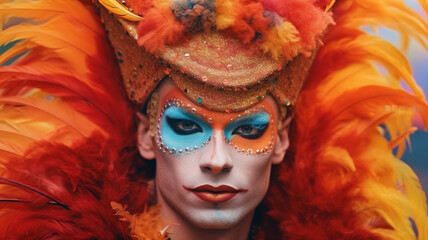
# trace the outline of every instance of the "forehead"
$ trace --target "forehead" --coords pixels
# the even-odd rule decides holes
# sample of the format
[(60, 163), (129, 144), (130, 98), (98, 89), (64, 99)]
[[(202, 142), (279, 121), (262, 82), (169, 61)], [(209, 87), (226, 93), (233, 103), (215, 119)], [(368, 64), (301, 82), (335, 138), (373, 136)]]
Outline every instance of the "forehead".
[(237, 112), (222, 112), (210, 110), (193, 102), (177, 87), (175, 85), (171, 80), (167, 80), (159, 87), (159, 108), (161, 108), (167, 104), (172, 101), (177, 103), (185, 108), (189, 112), (193, 114), (197, 115), (201, 117), (209, 123), (213, 125), (224, 123), (228, 123), (232, 120), (254, 113), (264, 111), (266, 112), (276, 120), (278, 117), (278, 107), (275, 101), (272, 97), (268, 96), (262, 100), (257, 104), (244, 110)]

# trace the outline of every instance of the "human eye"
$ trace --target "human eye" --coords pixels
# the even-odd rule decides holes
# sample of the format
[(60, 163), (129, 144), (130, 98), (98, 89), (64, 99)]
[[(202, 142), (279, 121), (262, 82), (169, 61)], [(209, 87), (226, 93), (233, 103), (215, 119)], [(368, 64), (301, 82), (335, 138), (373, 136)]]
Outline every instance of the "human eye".
[(187, 119), (183, 119), (173, 118), (167, 116), (166, 118), (168, 124), (174, 132), (180, 135), (188, 135), (193, 134), (198, 132), (202, 132), (202, 128), (199, 125), (192, 121)]
[(232, 133), (232, 135), (238, 135), (247, 139), (256, 139), (262, 136), (266, 129), (267, 128), (267, 124), (243, 124), (245, 125), (241, 125), (233, 130)]

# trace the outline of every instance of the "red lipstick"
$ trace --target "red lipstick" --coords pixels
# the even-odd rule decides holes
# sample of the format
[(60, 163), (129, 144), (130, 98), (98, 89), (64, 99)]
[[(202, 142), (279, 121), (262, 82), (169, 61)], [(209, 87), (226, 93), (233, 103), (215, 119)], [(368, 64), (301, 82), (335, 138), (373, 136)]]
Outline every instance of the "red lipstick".
[(236, 189), (232, 187), (225, 185), (221, 185), (217, 187), (216, 187), (209, 185), (202, 185), (195, 188), (190, 188), (183, 186), (183, 188), (191, 192), (200, 198), (201, 200), (213, 203), (218, 203), (225, 202), (229, 200), (239, 193), (242, 192), (246, 192), (249, 190), (245, 189)]

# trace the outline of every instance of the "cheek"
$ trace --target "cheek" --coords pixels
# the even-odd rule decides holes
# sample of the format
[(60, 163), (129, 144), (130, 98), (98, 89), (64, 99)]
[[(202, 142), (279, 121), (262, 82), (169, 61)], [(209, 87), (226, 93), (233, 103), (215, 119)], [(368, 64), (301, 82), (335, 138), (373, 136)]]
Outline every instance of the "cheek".
[(246, 179), (248, 183), (252, 184), (254, 186), (260, 186), (267, 185), (269, 181), (270, 173), (272, 164), (271, 159), (272, 153), (263, 154), (255, 155), (244, 154), (236, 152), (233, 157), (236, 159), (234, 166), (235, 170), (239, 170), (242, 179)]
[(246, 180), (245, 186), (248, 186), (248, 201), (254, 202), (254, 204), (259, 204), (265, 196), (268, 189), (270, 179), (271, 167), (272, 166), (270, 158), (271, 158), (271, 154), (262, 154), (258, 155), (251, 155), (241, 156), (239, 163), (235, 162), (239, 165), (234, 167), (241, 169), (241, 178)]
[(195, 159), (197, 154), (190, 154), (182, 157), (178, 154), (171, 154), (168, 152), (158, 149), (156, 153), (156, 181), (162, 191), (168, 193), (172, 193), (178, 191), (184, 183), (188, 180), (189, 176), (189, 172), (193, 172), (197, 166), (194, 165)]

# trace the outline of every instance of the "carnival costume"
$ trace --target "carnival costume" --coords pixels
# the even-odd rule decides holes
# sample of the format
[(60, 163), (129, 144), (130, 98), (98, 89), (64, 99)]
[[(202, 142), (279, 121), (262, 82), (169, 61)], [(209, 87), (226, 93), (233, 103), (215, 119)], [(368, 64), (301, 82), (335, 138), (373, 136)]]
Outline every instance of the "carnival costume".
[[(65, 1), (43, 0), (0, 0), (0, 7), (0, 65), (0, 239), (167, 239), (162, 230), (169, 220), (161, 219), (151, 188), (154, 166), (140, 157), (136, 148), (136, 111), (145, 111), (152, 115), (151, 106), (158, 104), (156, 96), (151, 94), (166, 75), (196, 104), (218, 111), (231, 112), (246, 109), (270, 94), (280, 106), (281, 118), (294, 117), (290, 131), (292, 147), (283, 163), (273, 169), (268, 195), (257, 209), (250, 235), (254, 239), (428, 239), (426, 199), (415, 174), (399, 158), (405, 149), (405, 141), (415, 129), (411, 122), (416, 114), (428, 127), (428, 105), (422, 92), (413, 79), (410, 65), (403, 54), (411, 36), (427, 48), (428, 23), (399, 0), (304, 0), (162, 1), (70, 0)], [(388, 27), (401, 34), (403, 45), (401, 50), (374, 34), (367, 33), (361, 27)], [(270, 149), (242, 149), (243, 154), (262, 154)], [(190, 149), (169, 149), (159, 143), (160, 148), (175, 154)], [(410, 93), (401, 89), (401, 80), (411, 89)], [(421, 6), (428, 12), (428, 2), (420, 0)]]

